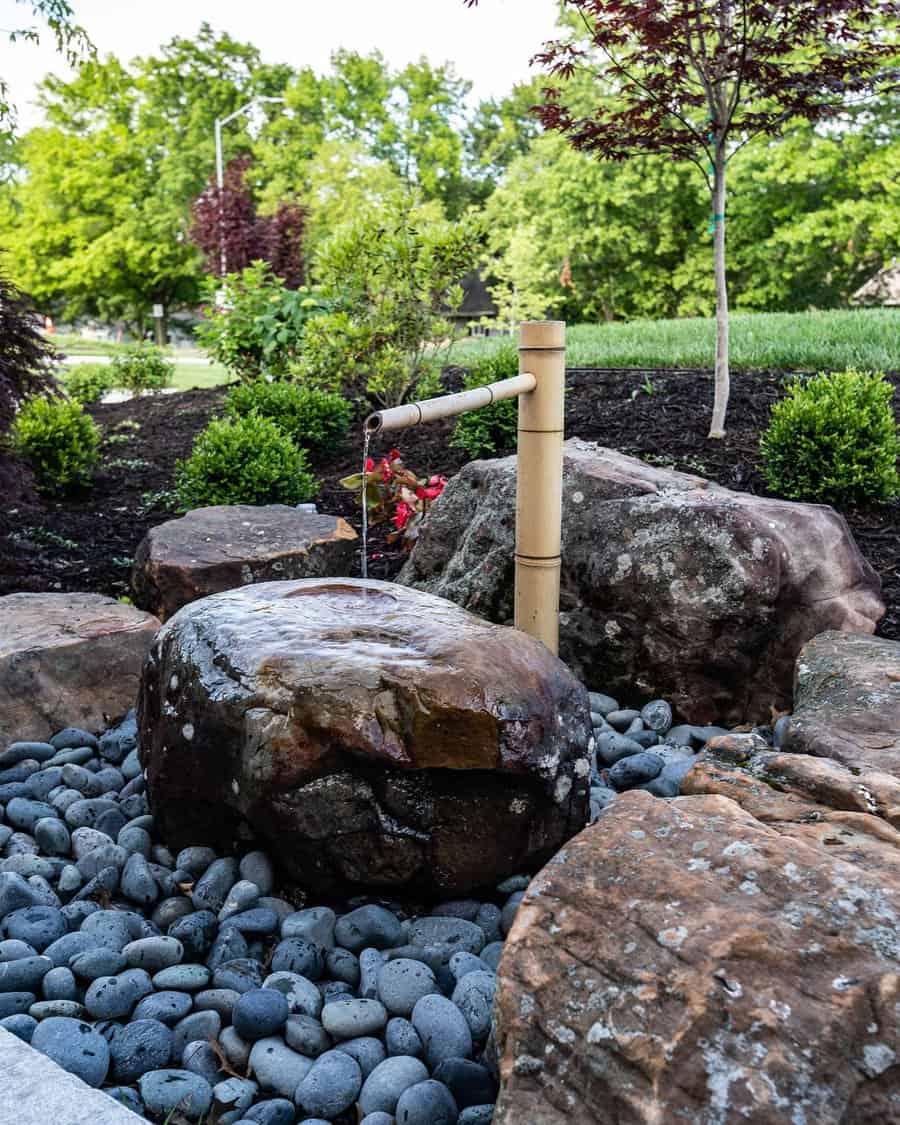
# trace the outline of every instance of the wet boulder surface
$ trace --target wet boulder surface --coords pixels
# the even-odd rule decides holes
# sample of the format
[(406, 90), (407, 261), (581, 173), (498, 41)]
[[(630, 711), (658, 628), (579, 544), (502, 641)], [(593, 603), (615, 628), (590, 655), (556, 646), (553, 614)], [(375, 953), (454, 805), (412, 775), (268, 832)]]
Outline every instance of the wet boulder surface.
[(194, 842), (228, 847), (245, 821), (294, 879), (319, 893), (338, 894), (377, 888), (430, 895), (462, 893), (524, 869), (535, 869), (587, 822), (592, 727), (586, 690), (542, 644), (511, 629), (488, 623), (438, 597), (383, 582), (328, 579), (263, 583), (209, 597), (181, 609), (160, 631), (146, 663), (139, 705), (140, 752), (156, 822), (172, 847)]

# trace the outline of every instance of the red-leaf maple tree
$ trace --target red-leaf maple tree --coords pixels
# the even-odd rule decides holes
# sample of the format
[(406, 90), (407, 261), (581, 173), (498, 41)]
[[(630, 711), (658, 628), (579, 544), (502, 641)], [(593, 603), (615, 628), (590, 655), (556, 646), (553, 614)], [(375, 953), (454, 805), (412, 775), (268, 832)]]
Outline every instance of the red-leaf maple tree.
[[(897, 85), (897, 22), (900, 6), (895, 0), (560, 0), (561, 13), (576, 33), (545, 44), (534, 60), (561, 81), (585, 73), (593, 78), (590, 111), (568, 104), (563, 84), (544, 89), (544, 101), (535, 110), (545, 127), (565, 134), (575, 148), (615, 162), (636, 155), (661, 154), (695, 163), (703, 176), (711, 194), (717, 324), (714, 405), (709, 437), (723, 437), (729, 392), (728, 311), (725, 252), (726, 175), (728, 164), (738, 150), (755, 137), (777, 135), (791, 119), (821, 120), (836, 117), (852, 98), (868, 96)], [(472, 8), (479, 0), (463, 0)]]
[(258, 215), (250, 186), (246, 183), (252, 162), (246, 157), (237, 157), (229, 163), (223, 175), (223, 186), (220, 193), (214, 176), (192, 206), (191, 239), (204, 255), (207, 272), (216, 277), (239, 271), (257, 260), (267, 261), (289, 289), (300, 287), (304, 278), (303, 243), (305, 212), (298, 204), (286, 201), (280, 203), (272, 215)]

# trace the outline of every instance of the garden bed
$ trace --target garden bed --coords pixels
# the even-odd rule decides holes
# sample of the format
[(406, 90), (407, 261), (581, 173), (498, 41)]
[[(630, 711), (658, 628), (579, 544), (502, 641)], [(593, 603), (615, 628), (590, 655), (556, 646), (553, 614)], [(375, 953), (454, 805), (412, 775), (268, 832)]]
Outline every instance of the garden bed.
[[(95, 591), (118, 596), (129, 594), (129, 565), (140, 540), (149, 528), (174, 514), (174, 497), (167, 496), (176, 460), (188, 455), (195, 434), (221, 409), (224, 387), (92, 407), (89, 411), (104, 429), (103, 461), (90, 494), (63, 501), (37, 499), (5, 507), (0, 514), (0, 594), (21, 591), (70, 590)], [(705, 439), (712, 394), (710, 375), (693, 371), (638, 371), (575, 369), (569, 371), (566, 432), (659, 464), (708, 477), (728, 487), (765, 494), (759, 468), (758, 438), (768, 419), (770, 405), (781, 395), (785, 374), (759, 372), (734, 374), (727, 437), (719, 443)], [(878, 632), (900, 640), (900, 502), (876, 507), (842, 510), (863, 553), (881, 577), (889, 610)], [(438, 422), (372, 443), (375, 457), (396, 442), (409, 466), (420, 475), (455, 473), (468, 458), (464, 451), (448, 445), (453, 422)], [(360, 429), (355, 426), (339, 448), (313, 466), (323, 483), (319, 509), (346, 517), (359, 528), (358, 500), (339, 485), (340, 478), (361, 468)], [(370, 539), (370, 576), (392, 578), (402, 564), (402, 551), (386, 542), (385, 528), (375, 528)], [(447, 376), (448, 388), (458, 389), (454, 371)]]

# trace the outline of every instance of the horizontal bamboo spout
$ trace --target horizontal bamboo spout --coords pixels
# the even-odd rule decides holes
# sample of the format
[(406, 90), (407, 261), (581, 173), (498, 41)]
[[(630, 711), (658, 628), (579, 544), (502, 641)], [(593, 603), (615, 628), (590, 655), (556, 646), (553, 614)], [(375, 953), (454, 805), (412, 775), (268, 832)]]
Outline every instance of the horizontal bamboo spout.
[(365, 427), (370, 434), (403, 429), (416, 425), (458, 415), (533, 391), (537, 385), (535, 375), (524, 373), (511, 378), (461, 392), (403, 405), (373, 413), (366, 418)]

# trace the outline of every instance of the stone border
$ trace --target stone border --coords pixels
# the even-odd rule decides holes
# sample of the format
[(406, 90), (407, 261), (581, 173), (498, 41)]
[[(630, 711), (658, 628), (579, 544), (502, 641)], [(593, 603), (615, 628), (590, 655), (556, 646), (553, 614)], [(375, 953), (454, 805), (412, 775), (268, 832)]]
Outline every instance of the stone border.
[(147, 1125), (146, 1121), (104, 1093), (90, 1087), (17, 1037), (0, 1027), (0, 1125), (48, 1125), (53, 1122), (63, 1122), (67, 1125)]

